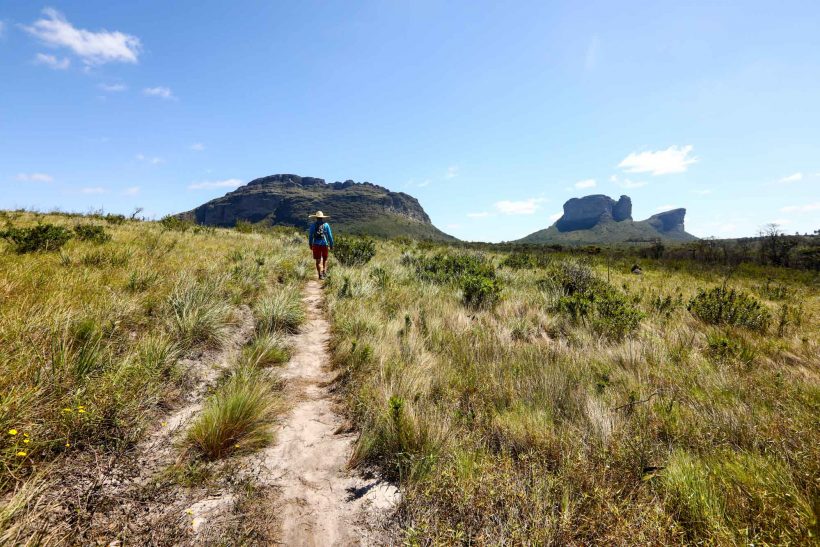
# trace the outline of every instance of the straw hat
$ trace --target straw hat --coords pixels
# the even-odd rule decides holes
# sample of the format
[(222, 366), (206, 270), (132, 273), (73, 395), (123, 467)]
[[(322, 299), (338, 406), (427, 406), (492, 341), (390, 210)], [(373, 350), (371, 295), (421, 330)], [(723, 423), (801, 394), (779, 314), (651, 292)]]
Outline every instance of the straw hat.
[(315, 214), (309, 215), (309, 218), (321, 219), (330, 218), (330, 216), (328, 215), (323, 215), (325, 214), (321, 211), (317, 211)]

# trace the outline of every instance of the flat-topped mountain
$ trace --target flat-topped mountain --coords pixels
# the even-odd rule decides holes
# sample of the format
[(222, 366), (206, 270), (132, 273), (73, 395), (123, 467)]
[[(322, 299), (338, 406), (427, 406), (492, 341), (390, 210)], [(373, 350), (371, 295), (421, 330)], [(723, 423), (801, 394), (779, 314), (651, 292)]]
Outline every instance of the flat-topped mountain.
[(643, 221), (633, 221), (631, 197), (623, 195), (616, 201), (608, 196), (601, 194), (569, 199), (563, 206), (563, 215), (549, 228), (535, 232), (517, 241), (527, 243), (591, 244), (639, 241), (665, 240), (686, 241), (698, 239), (684, 230), (685, 209), (681, 208), (656, 214)]
[(241, 187), (180, 215), (203, 225), (230, 227), (240, 220), (255, 223), (307, 228), (309, 222), (308, 215), (318, 210), (330, 215), (334, 231), (382, 237), (406, 236), (417, 239), (456, 241), (453, 237), (440, 231), (434, 226), (416, 198), (401, 192), (393, 192), (383, 187), (367, 182), (358, 183), (351, 180), (342, 182), (326, 183), (324, 179), (290, 174), (278, 174), (256, 179)]

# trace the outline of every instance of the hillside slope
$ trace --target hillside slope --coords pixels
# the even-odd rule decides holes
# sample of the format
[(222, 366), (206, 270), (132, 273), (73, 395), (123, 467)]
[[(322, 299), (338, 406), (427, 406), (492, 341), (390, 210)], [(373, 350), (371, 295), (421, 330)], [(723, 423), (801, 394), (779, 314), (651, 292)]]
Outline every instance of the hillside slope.
[(332, 225), (337, 231), (380, 237), (406, 236), (411, 238), (441, 241), (456, 241), (453, 237), (440, 231), (434, 226), (416, 198), (404, 193), (391, 191), (383, 187), (366, 182), (358, 183), (351, 181), (327, 183), (322, 179), (288, 174), (279, 174), (253, 180), (244, 186), (180, 215), (200, 224), (225, 227), (234, 226), (237, 221), (304, 228), (309, 224), (308, 215), (318, 210), (330, 215)]

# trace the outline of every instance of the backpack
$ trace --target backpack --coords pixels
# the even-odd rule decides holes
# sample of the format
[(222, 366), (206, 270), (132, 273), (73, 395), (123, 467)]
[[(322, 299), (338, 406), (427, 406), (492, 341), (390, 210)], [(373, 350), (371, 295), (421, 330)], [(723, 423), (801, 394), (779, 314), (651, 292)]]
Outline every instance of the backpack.
[(325, 232), (324, 228), (326, 223), (317, 224), (317, 225), (314, 231), (314, 242), (321, 241), (325, 241)]

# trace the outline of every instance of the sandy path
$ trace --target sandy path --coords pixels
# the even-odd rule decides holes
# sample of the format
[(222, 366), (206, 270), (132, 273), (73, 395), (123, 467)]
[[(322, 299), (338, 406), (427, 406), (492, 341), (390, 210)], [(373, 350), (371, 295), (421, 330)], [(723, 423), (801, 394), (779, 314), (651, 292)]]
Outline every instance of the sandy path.
[(293, 408), (277, 432), (277, 444), (265, 452), (264, 467), (281, 490), (277, 511), (281, 524), (281, 540), (283, 544), (296, 546), (365, 545), (381, 543), (375, 530), (380, 520), (388, 515), (400, 497), (395, 487), (376, 478), (368, 480), (348, 470), (347, 464), (352, 452), (355, 434), (337, 432), (343, 428), (344, 420), (334, 409), (334, 400), (328, 386), (334, 379), (333, 373), (328, 370), (329, 358), (327, 347), (331, 330), (322, 310), (322, 287), (318, 281), (311, 281), (306, 286), (304, 300), (307, 310), (307, 321), (300, 333), (293, 337), (293, 355), (281, 376), (287, 383), (287, 394)]

